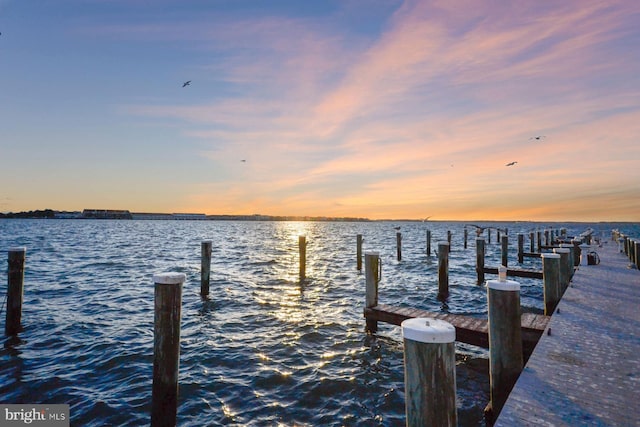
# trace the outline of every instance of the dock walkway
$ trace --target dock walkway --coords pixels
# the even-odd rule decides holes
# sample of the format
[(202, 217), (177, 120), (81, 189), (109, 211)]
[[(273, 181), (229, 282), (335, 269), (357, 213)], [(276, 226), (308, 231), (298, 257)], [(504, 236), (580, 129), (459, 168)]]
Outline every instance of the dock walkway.
[(571, 286), (567, 289), (548, 324), (550, 335), (545, 332), (535, 348), (497, 420), (494, 426), (640, 426), (640, 320), (640, 271), (628, 268), (630, 263), (625, 255), (618, 252), (616, 243), (610, 242), (597, 250), (601, 261), (599, 265), (581, 266), (574, 275)]

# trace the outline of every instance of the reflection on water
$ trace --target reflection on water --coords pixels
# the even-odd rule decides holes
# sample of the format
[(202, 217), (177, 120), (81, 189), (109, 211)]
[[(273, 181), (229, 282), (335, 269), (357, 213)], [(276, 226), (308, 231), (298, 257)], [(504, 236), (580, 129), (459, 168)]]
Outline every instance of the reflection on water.
[[(364, 251), (379, 251), (384, 266), (379, 302), (479, 316), (486, 315), (486, 290), (475, 283), (475, 240), (469, 238), (469, 249), (463, 249), (463, 223), (402, 223), (402, 261), (396, 260), (396, 223), (241, 222), (1, 220), (0, 225), (0, 250), (15, 246), (27, 246), (23, 316), (24, 331), (17, 340), (4, 338), (0, 354), (0, 398), (1, 402), (70, 403), (73, 424), (87, 426), (149, 424), (153, 341), (153, 274), (170, 271), (185, 272), (181, 340), (179, 426), (226, 425), (310, 425), (404, 425), (404, 380), (402, 344), (399, 328), (381, 323), (376, 337), (364, 334), (364, 275), (356, 270), (356, 234), (364, 235)], [(482, 410), (488, 400), (487, 351), (458, 343), (457, 348), (458, 409), (460, 425), (482, 425)], [(450, 259), (450, 296), (445, 307), (437, 299), (437, 260), (426, 255), (426, 228), (432, 231), (432, 247), (451, 230), (453, 237)], [(213, 240), (210, 299), (200, 298), (200, 242)], [(533, 309), (542, 309), (541, 281), (522, 279), (522, 304)], [(306, 236), (306, 279), (300, 282), (298, 236)], [(607, 235), (614, 226), (631, 235), (640, 231), (627, 225), (590, 224)], [(498, 265), (501, 251), (495, 243), (487, 246), (487, 265)], [(540, 225), (529, 223), (503, 223), (513, 235)], [(522, 268), (540, 268), (539, 259), (527, 258)], [(584, 231), (586, 224), (569, 224), (568, 233)], [(515, 241), (510, 248), (510, 260), (516, 260)], [(0, 283), (6, 283), (6, 271), (0, 271)]]

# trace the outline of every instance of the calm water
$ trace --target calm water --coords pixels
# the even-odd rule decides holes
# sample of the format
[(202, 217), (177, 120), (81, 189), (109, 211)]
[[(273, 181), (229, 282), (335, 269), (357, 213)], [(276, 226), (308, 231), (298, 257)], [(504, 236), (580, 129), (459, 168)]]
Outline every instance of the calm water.
[[(387, 426), (404, 425), (403, 354), (400, 328), (382, 323), (376, 337), (364, 333), (364, 275), (356, 270), (356, 234), (364, 235), (364, 249), (379, 251), (383, 265), (379, 302), (481, 316), (486, 315), (486, 289), (476, 285), (474, 232), (470, 229), (468, 250), (463, 249), (463, 223), (337, 223), (289, 222), (0, 220), (0, 249), (4, 255), (11, 246), (27, 247), (22, 332), (17, 339), (2, 338), (0, 353), (0, 403), (69, 403), (73, 426), (149, 425), (153, 350), (153, 273), (173, 271), (186, 273), (183, 297), (178, 424), (182, 426), (230, 425)], [(458, 417), (461, 425), (483, 425), (482, 411), (489, 399), (487, 351), (457, 344)], [(426, 228), (432, 230), (432, 249), (452, 230), (453, 240), (450, 261), (450, 297), (445, 306), (437, 300), (437, 257), (426, 255)], [(210, 301), (200, 298), (200, 243), (207, 238), (213, 241)], [(542, 310), (542, 289), (540, 280), (520, 279), (522, 305), (534, 311)], [(640, 234), (637, 224), (553, 224), (566, 227), (571, 236), (590, 226), (608, 239), (613, 227), (634, 236)], [(528, 232), (550, 224), (518, 223), (493, 223), (510, 229), (510, 265), (517, 265), (515, 234), (525, 232), (528, 251)], [(301, 284), (298, 278), (298, 235), (307, 235), (307, 279)], [(485, 265), (497, 266), (501, 260), (494, 230)], [(396, 229), (401, 224), (403, 236), (402, 262), (396, 260)], [(0, 273), (0, 297), (4, 300), (7, 280), (5, 267)], [(540, 268), (540, 259), (526, 258), (524, 268)], [(0, 317), (0, 327), (4, 332), (5, 312)]]

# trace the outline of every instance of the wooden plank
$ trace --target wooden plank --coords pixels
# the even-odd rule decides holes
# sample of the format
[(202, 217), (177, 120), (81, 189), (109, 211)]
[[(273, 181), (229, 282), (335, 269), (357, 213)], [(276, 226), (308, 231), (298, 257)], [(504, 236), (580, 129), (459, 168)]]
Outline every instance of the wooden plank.
[(540, 258), (541, 254), (540, 253), (536, 253), (524, 252), (522, 253), (523, 257), (525, 257)]
[[(543, 272), (538, 270), (522, 269), (511, 269), (507, 268), (507, 276), (520, 277), (542, 279), (543, 277)], [(489, 274), (493, 274), (498, 275), (498, 268), (488, 267), (484, 267), (484, 273)]]

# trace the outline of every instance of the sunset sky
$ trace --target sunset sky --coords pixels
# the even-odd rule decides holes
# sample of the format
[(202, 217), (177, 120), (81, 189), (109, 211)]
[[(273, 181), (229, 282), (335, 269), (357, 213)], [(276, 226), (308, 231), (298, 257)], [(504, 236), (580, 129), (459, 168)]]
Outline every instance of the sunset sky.
[(0, 0), (0, 212), (40, 209), (79, 210), (86, 208), (127, 209), (133, 212), (174, 212), (330, 216), (447, 220), (640, 221), (640, 2), (607, 0), (492, 1), (472, 0), (405, 1), (397, 0), (184, 0)]

